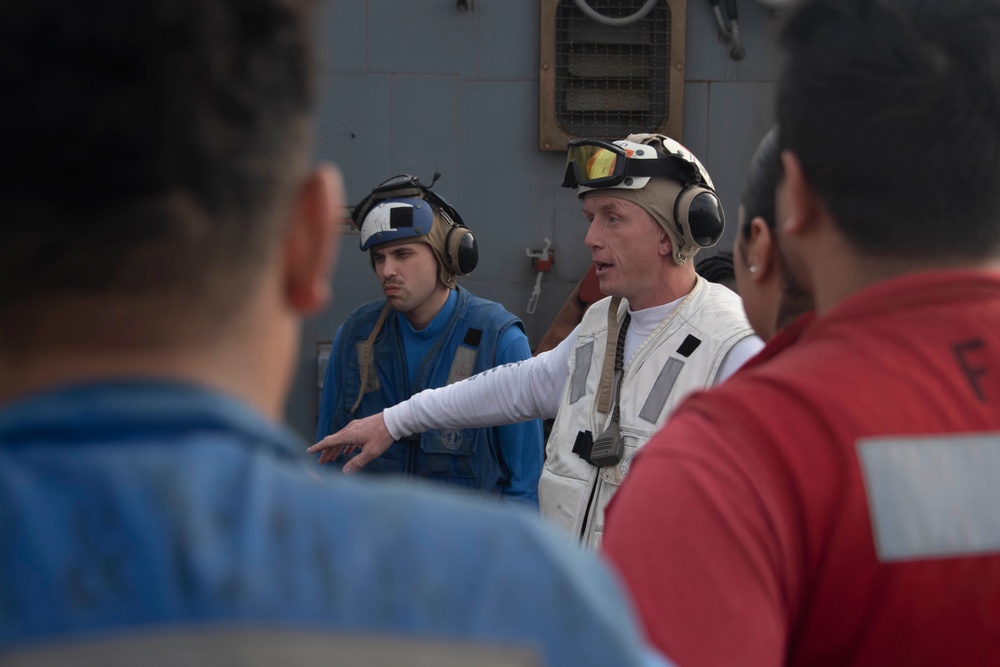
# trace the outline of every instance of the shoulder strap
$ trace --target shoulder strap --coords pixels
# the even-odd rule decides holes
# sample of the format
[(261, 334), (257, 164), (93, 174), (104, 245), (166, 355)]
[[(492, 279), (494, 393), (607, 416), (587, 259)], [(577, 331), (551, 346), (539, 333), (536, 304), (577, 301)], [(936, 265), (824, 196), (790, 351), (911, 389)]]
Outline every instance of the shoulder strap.
[(617, 312), (621, 301), (621, 297), (613, 297), (610, 303), (607, 318), (608, 326), (606, 347), (602, 367), (600, 382), (598, 388), (598, 412), (607, 413), (610, 409), (612, 386), (614, 376), (615, 352), (618, 346), (618, 339), (624, 335), (620, 331), (617, 320)]
[(368, 375), (371, 369), (373, 348), (374, 342), (384, 323), (391, 309), (388, 301), (383, 308), (370, 334), (360, 348), (360, 380), (359, 393), (355, 402), (351, 410), (352, 414), (358, 408), (368, 385)]

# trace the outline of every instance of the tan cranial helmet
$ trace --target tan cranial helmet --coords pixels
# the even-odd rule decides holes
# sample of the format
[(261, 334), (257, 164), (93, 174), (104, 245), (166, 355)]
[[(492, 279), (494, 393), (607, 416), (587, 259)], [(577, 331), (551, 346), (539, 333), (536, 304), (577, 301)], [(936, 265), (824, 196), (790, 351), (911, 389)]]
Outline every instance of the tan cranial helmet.
[(661, 134), (631, 134), (626, 139), (613, 142), (591, 139), (571, 140), (568, 150), (566, 175), (562, 186), (576, 188), (580, 197), (597, 192), (636, 203), (649, 213), (669, 235), (672, 241), (674, 262), (684, 264), (694, 256), (699, 249), (715, 245), (721, 237), (725, 222), (723, 209), (708, 172), (696, 157), (678, 142)]

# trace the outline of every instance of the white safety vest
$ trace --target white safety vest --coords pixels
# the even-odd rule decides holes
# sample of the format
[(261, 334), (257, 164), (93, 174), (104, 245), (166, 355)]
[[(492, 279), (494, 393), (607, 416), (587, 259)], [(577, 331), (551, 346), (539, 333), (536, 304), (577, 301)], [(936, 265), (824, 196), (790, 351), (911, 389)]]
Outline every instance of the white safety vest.
[[(692, 392), (711, 386), (727, 353), (740, 340), (754, 333), (745, 317), (739, 297), (726, 288), (698, 277), (695, 288), (637, 349), (625, 367), (620, 392), (620, 429), (626, 449), (619, 464), (598, 469), (572, 451), (580, 431), (589, 431), (596, 439), (610, 423), (612, 408), (603, 414), (598, 412), (598, 392), (608, 333), (607, 314), (612, 298), (606, 298), (590, 306), (581, 321), (574, 350), (570, 354), (568, 380), (546, 448), (546, 461), (538, 486), (541, 515), (561, 525), (585, 543), (596, 548), (600, 543), (607, 503), (628, 472), (634, 453), (659, 429), (681, 400)], [(628, 305), (621, 301), (617, 322), (623, 322)]]

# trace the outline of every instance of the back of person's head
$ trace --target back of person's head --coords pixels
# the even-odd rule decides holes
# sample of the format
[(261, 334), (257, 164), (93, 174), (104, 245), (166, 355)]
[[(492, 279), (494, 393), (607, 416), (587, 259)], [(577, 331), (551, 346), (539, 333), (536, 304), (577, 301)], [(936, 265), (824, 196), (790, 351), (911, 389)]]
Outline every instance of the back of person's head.
[(684, 266), (700, 249), (714, 246), (722, 236), (725, 224), (724, 212), (707, 170), (691, 152), (677, 141), (660, 134), (631, 134), (623, 140), (612, 142), (594, 139), (580, 139), (569, 142), (566, 169), (563, 186), (576, 189), (580, 199), (596, 194), (610, 196), (637, 204), (649, 213), (671, 237), (673, 262)]
[(770, 129), (759, 144), (748, 166), (741, 195), (740, 221), (735, 244), (734, 260), (743, 267), (740, 291), (748, 318), (759, 335), (766, 339), (800, 315), (814, 307), (812, 297), (799, 283), (788, 269), (775, 233), (776, 223), (776, 191), (783, 174), (779, 136), (779, 128), (775, 126)]
[(299, 179), (308, 169), (309, 112), (314, 103), (311, 0), (11, 0), (0, 7), (0, 112), (0, 218), (5, 226), (0, 261), (0, 347), (15, 349), (63, 338), (84, 345), (142, 345), (196, 329), (203, 314), (206, 330), (237, 310), (282, 236), (284, 213)]
[(695, 266), (696, 273), (710, 282), (721, 284), (737, 292), (736, 285), (733, 258), (733, 252), (724, 251), (699, 260)]
[[(770, 129), (761, 141), (752, 157), (746, 172), (741, 198), (744, 220), (748, 222), (756, 217), (761, 217), (773, 231), (776, 221), (775, 200), (777, 187), (782, 175), (782, 169), (778, 136), (778, 126)], [(739, 231), (744, 238), (749, 236), (750, 228), (749, 224), (743, 224)]]
[(797, 155), (806, 179), (820, 195), (846, 237), (862, 254), (906, 258), (986, 258), (1000, 249), (1000, 37), (1000, 1), (985, 0), (806, 0), (789, 18), (781, 34), (786, 57), (779, 83), (777, 110), (781, 146)]
[(408, 243), (424, 243), (430, 246), (439, 265), (439, 279), (449, 288), (456, 288), (456, 276), (465, 276), (472, 272), (478, 264), (478, 246), (475, 238), (453, 206), (431, 187), (440, 175), (436, 174), (430, 185), (424, 185), (414, 176), (403, 174), (389, 179), (373, 189), (369, 195), (356, 206), (351, 219), (360, 232), (359, 244), (361, 251), (371, 251)]

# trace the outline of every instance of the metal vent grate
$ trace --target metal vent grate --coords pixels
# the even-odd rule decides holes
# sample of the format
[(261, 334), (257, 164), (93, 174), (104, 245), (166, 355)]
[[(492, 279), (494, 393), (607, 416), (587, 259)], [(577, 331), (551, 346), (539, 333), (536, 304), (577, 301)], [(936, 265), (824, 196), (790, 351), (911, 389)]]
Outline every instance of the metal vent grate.
[[(558, 126), (569, 135), (617, 139), (634, 132), (657, 132), (667, 124), (670, 106), (669, 76), (670, 70), (671, 11), (665, 0), (661, 0), (643, 19), (621, 27), (601, 24), (584, 15), (573, 0), (561, 0), (556, 8), (555, 53), (555, 115)], [(632, 15), (644, 4), (644, 0), (587, 0), (596, 11), (611, 18)]]
[[(608, 26), (587, 16), (578, 8), (576, 0), (541, 0), (540, 24), (539, 101), (539, 148), (544, 151), (564, 151), (568, 140), (580, 137), (618, 139), (634, 132), (657, 132), (680, 139), (683, 131), (683, 118), (686, 0), (657, 0), (652, 10), (640, 20), (621, 26)], [(645, 4), (644, 0), (586, 0), (590, 8), (611, 19), (632, 15)]]

